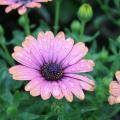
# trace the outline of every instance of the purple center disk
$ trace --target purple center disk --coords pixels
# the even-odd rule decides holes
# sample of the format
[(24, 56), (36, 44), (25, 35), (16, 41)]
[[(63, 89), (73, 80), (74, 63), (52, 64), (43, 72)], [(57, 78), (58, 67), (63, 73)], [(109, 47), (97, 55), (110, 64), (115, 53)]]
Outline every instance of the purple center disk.
[(41, 73), (44, 78), (49, 81), (56, 81), (61, 80), (61, 79), (63, 76), (63, 71), (60, 65), (59, 65), (55, 63), (51, 63), (47, 64), (44, 64), (41, 69)]
[(25, 4), (29, 2), (32, 2), (34, 0), (14, 0), (18, 3), (20, 3)]

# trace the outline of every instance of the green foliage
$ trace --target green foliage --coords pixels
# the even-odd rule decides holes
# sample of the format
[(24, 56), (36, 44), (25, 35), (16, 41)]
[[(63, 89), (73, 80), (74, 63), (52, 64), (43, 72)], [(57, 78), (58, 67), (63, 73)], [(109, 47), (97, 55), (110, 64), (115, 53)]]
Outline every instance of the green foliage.
[[(113, 120), (119, 120), (120, 104), (116, 105), (110, 106), (107, 101), (109, 94), (108, 90), (110, 81), (114, 80), (114, 73), (120, 69), (120, 0), (96, 0), (89, 2), (86, 0), (61, 0), (58, 9), (60, 6), (60, 12), (59, 16), (59, 20), (54, 24), (55, 5), (55, 1), (57, 2), (57, 0), (53, 0), (54, 1), (47, 4), (46, 2), (41, 9), (34, 9), (30, 10), (29, 15), (29, 20), (27, 16), (18, 17), (16, 23), (14, 23), (15, 27), (11, 24), (10, 27), (4, 24), (5, 19), (9, 24), (9, 20), (14, 20), (14, 17), (9, 17), (9, 19), (6, 19), (7, 15), (5, 15), (1, 18), (0, 33), (0, 120)], [(39, 97), (32, 97), (28, 93), (24, 91), (24, 87), (27, 82), (13, 80), (8, 72), (8, 68), (14, 65), (15, 63), (10, 54), (12, 53), (13, 47), (17, 45), (21, 45), (21, 42), (24, 40), (25, 36), (31, 32), (32, 35), (36, 37), (39, 31), (53, 30), (57, 25), (57, 31), (60, 30), (64, 31), (67, 37), (71, 37), (74, 38), (75, 42), (85, 42), (89, 48), (89, 52), (86, 57), (86, 58), (95, 60), (96, 64), (94, 71), (88, 74), (91, 78), (95, 80), (96, 86), (95, 92), (91, 93), (86, 91), (86, 97), (85, 101), (80, 101), (74, 97), (74, 102), (69, 103), (64, 99), (60, 101), (55, 101), (52, 97), (50, 100), (44, 101)], [(89, 22), (82, 23), (77, 16), (78, 10), (81, 5), (87, 2), (92, 6), (94, 15)], [(39, 16), (39, 20), (34, 18), (35, 16)], [(11, 30), (5, 29), (7, 26)], [(34, 16), (31, 12), (35, 12)], [(34, 24), (33, 19), (35, 22)]]

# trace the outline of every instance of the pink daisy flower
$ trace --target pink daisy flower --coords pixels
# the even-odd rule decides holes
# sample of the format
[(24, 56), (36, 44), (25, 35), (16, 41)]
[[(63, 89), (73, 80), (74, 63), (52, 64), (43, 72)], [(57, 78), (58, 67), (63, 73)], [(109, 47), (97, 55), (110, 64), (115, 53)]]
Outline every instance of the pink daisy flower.
[(110, 83), (109, 90), (110, 94), (111, 94), (108, 100), (109, 102), (109, 104), (112, 104), (110, 105), (120, 103), (120, 71), (117, 71), (115, 75), (117, 80), (118, 81), (113, 81)]
[(9, 71), (12, 75), (14, 80), (30, 80), (30, 82), (25, 86), (25, 90), (31, 92), (29, 93), (33, 96), (41, 96), (42, 99), (45, 100), (49, 99), (52, 96), (56, 98), (57, 99), (62, 99), (64, 96), (70, 103), (73, 99), (73, 95), (74, 95), (81, 100), (83, 100), (85, 96), (83, 90), (92, 91), (94, 90), (94, 81), (85, 76), (83, 76), (76, 73), (80, 73), (89, 72), (93, 70), (94, 63), (92, 60), (88, 60), (82, 59), (86, 54), (88, 52), (88, 48), (86, 47), (84, 43), (80, 42), (74, 45), (74, 40), (70, 38), (66, 39), (65, 40), (65, 36), (63, 32), (58, 33), (55, 37), (52, 32), (49, 31), (45, 33), (41, 31), (39, 34), (37, 40), (34, 37), (30, 36), (26, 37), (25, 41), (22, 43), (22, 47), (18, 46), (14, 48), (14, 52), (12, 55), (15, 60), (21, 64), (17, 65), (9, 69)]
[(5, 10), (6, 12), (7, 13), (8, 13), (13, 10), (16, 9), (18, 9), (18, 13), (21, 15), (25, 13), (27, 10), (27, 8), (34, 8), (35, 7), (40, 8), (41, 6), (41, 2), (47, 2), (52, 0), (0, 0), (0, 5), (8, 5), (8, 8), (7, 6)]

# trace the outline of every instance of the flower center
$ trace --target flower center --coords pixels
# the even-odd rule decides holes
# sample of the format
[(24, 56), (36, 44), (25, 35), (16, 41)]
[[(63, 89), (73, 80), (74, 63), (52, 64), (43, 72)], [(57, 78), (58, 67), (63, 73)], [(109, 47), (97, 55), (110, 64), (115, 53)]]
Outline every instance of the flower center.
[(49, 81), (55, 81), (60, 80), (63, 76), (63, 71), (60, 65), (59, 65), (55, 63), (50, 63), (48, 64), (44, 64), (41, 69), (41, 73), (44, 78)]
[(16, 0), (17, 3), (20, 3), (25, 4), (29, 2), (32, 2), (32, 0)]

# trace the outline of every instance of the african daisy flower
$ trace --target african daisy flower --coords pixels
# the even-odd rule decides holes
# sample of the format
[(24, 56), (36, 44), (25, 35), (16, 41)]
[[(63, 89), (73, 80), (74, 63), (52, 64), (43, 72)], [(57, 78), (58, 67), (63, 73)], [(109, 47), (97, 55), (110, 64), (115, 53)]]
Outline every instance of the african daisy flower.
[(84, 95), (83, 90), (93, 91), (94, 89), (94, 81), (89, 79), (88, 77), (77, 74), (77, 73), (81, 73), (88, 72), (93, 70), (94, 63), (92, 60), (88, 60), (82, 59), (86, 54), (88, 52), (88, 48), (86, 47), (84, 43), (80, 42), (74, 45), (74, 43), (73, 39), (69, 38), (65, 40), (65, 36), (63, 32), (58, 33), (55, 37), (52, 32), (49, 31), (45, 33), (41, 31), (39, 34), (37, 40), (34, 37), (30, 36), (26, 37), (25, 41), (22, 43), (22, 47), (18, 46), (14, 48), (14, 52), (12, 55), (15, 60), (21, 64), (19, 65), (14, 66), (8, 70), (13, 75), (13, 79), (18, 80), (30, 80), (30, 82), (25, 86), (25, 90), (31, 92), (29, 93), (33, 96), (41, 96), (42, 99), (45, 100), (49, 99), (52, 96), (56, 98), (57, 99), (62, 99), (64, 96), (70, 103), (73, 99), (73, 95), (74, 95), (81, 100), (85, 99), (84, 98)]
[(47, 2), (52, 0), (0, 0), (0, 5), (7, 5), (9, 6), (5, 9), (6, 13), (8, 13), (13, 10), (16, 9), (18, 9), (18, 13), (21, 15), (25, 13), (27, 10), (27, 8), (34, 8), (35, 7), (40, 8), (41, 6), (41, 2)]
[(109, 90), (110, 94), (111, 94), (108, 100), (111, 105), (114, 104), (120, 103), (120, 71), (117, 71), (115, 75), (117, 80), (118, 81), (113, 81), (110, 83)]

